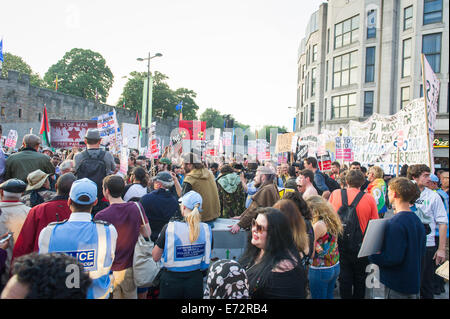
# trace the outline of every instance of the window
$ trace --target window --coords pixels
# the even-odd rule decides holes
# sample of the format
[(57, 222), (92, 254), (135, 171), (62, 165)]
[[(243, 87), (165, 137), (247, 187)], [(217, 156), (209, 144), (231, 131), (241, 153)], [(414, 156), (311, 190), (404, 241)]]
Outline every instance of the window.
[(401, 109), (409, 103), (410, 99), (410, 88), (408, 87), (402, 87), (401, 90), (401, 104), (400, 102)]
[(0, 111), (0, 115), (3, 117), (6, 116), (6, 111), (5, 107), (1, 107)]
[(312, 60), (313, 62), (317, 61), (317, 54), (318, 56), (317, 48), (317, 44), (315, 45), (313, 45), (313, 49)]
[(329, 68), (328, 70), (329, 63), (327, 59), (326, 63), (325, 76), (325, 91), (329, 90), (328, 89), (328, 72)]
[(442, 20), (442, 14), (443, 4), (442, 0), (424, 0), (424, 8), (423, 23), (424, 25), (439, 22), (443, 21)]
[(300, 121), (299, 122), (301, 128), (303, 125), (303, 112), (301, 112), (300, 115)]
[(403, 40), (402, 57), (402, 78), (404, 78), (411, 75), (411, 54), (412, 50), (411, 49), (411, 44), (412, 42), (410, 37), (409, 39), (407, 39)]
[(327, 98), (325, 98), (324, 101), (324, 116), (323, 121), (325, 122), (327, 119)]
[(40, 112), (38, 115), (38, 119), (39, 123), (41, 120), (41, 116), (42, 116)]
[(308, 106), (306, 106), (305, 109), (305, 120), (304, 118), (305, 122), (305, 126), (308, 122)]
[(315, 109), (315, 103), (311, 103), (310, 116), (310, 123), (314, 123)]
[(328, 27), (327, 32), (327, 41), (326, 48), (328, 54), (329, 52), (329, 48), (330, 34), (330, 30)]
[(376, 37), (376, 11), (374, 10), (372, 10), (367, 13), (367, 39)]
[(305, 100), (304, 88), (304, 84), (302, 84), (301, 87), (301, 105), (302, 107)]
[(365, 77), (365, 81), (366, 83), (370, 82), (374, 82), (375, 68), (375, 47), (367, 47), (366, 50), (366, 64)]
[(374, 101), (373, 100), (374, 96), (374, 92), (372, 91), (365, 91), (364, 94), (364, 117), (368, 117), (372, 115), (373, 113), (373, 105)]
[(22, 118), (22, 109), (19, 109), (19, 112), (18, 117), (21, 118)]
[(337, 96), (332, 97), (331, 114), (331, 118), (334, 119), (354, 117), (358, 116), (357, 115), (356, 100), (356, 93), (348, 94)]
[(423, 35), (422, 48), (422, 53), (424, 53), (430, 65), (435, 73), (440, 73), (440, 68), (441, 46), (441, 33), (437, 33), (433, 34)]
[(302, 79), (306, 78), (305, 77), (306, 66), (305, 63), (302, 67)]
[(311, 96), (314, 96), (315, 95), (316, 79), (316, 68), (313, 68), (311, 71)]
[(357, 51), (354, 51), (347, 54), (335, 57), (333, 60), (333, 88), (344, 86), (351, 84), (357, 83)]
[(310, 55), (309, 52), (309, 46), (306, 52), (306, 67), (308, 67), (309, 63), (310, 56), (309, 58)]
[(305, 81), (305, 100), (308, 99), (309, 95), (309, 73), (307, 73)]
[(404, 13), (403, 30), (405, 30), (410, 29), (412, 27), (413, 17), (413, 6), (409, 6), (409, 7), (404, 8)]
[(358, 39), (359, 19), (359, 15), (353, 17), (335, 25), (335, 30), (334, 47), (335, 49), (356, 42)]

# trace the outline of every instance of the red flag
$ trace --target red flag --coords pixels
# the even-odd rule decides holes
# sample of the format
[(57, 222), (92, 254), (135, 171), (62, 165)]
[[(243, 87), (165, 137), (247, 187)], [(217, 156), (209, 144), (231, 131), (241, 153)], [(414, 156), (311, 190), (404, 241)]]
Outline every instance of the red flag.
[(184, 138), (182, 139), (197, 140), (205, 140), (206, 122), (204, 121), (196, 121), (184, 120), (180, 120), (179, 123), (180, 135)]
[(49, 127), (48, 117), (47, 114), (46, 106), (44, 103), (44, 109), (41, 124), (40, 130), (39, 134), (41, 134), (43, 139), (44, 144), (50, 146), (50, 143), (48, 134), (50, 130)]

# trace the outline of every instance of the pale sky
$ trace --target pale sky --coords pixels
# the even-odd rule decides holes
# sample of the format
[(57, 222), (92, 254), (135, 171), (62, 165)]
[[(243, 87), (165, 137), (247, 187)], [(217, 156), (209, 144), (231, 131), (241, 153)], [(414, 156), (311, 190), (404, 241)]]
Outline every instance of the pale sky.
[(122, 77), (133, 71), (146, 72), (148, 63), (135, 61), (139, 57), (147, 57), (149, 50), (152, 55), (158, 52), (164, 55), (151, 60), (151, 72), (156, 70), (169, 76), (168, 84), (173, 89), (184, 87), (197, 92), (196, 102), (200, 108), (198, 115), (209, 107), (234, 116), (239, 122), (256, 127), (268, 124), (284, 126), (291, 132), (295, 110), (287, 108), (296, 106), (297, 52), (311, 14), (318, 9), (323, 0), (172, 0), (122, 1), (88, 0), (67, 1), (45, 0), (31, 1), (17, 0), (1, 3), (0, 35), (4, 40), (4, 51), (21, 56), (42, 78), (48, 69), (73, 48), (89, 49), (101, 53), (114, 76), (114, 83), (109, 93), (107, 104), (115, 105), (126, 82)]

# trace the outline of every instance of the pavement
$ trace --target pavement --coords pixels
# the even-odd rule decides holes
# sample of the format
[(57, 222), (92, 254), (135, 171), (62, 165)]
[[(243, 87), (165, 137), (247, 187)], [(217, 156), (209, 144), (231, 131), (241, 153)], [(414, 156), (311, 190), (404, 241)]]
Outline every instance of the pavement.
[[(375, 288), (366, 288), (366, 299), (384, 299), (384, 292), (385, 286), (380, 282), (373, 281)], [(434, 299), (449, 299), (449, 282), (446, 282), (444, 288), (445, 286), (445, 292), (438, 295), (434, 295)], [(337, 299), (341, 299), (339, 295), (339, 282), (336, 283), (336, 288), (334, 291), (334, 298)], [(389, 218), (393, 216), (393, 212), (394, 211), (390, 210), (385, 214), (385, 218)]]

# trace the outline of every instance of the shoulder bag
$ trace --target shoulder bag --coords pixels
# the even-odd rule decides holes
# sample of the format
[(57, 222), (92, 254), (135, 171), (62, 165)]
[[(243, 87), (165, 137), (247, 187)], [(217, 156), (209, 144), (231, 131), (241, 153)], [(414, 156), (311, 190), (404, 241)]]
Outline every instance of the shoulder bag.
[[(153, 260), (152, 253), (153, 248), (155, 244), (150, 240), (146, 240), (140, 233), (135, 246), (133, 261), (133, 273), (135, 285), (138, 287), (148, 287), (152, 286), (153, 281), (158, 273), (160, 269), (160, 263)], [(145, 226), (145, 221), (143, 215), (140, 205), (136, 201), (135, 203), (139, 210), (142, 221)]]

